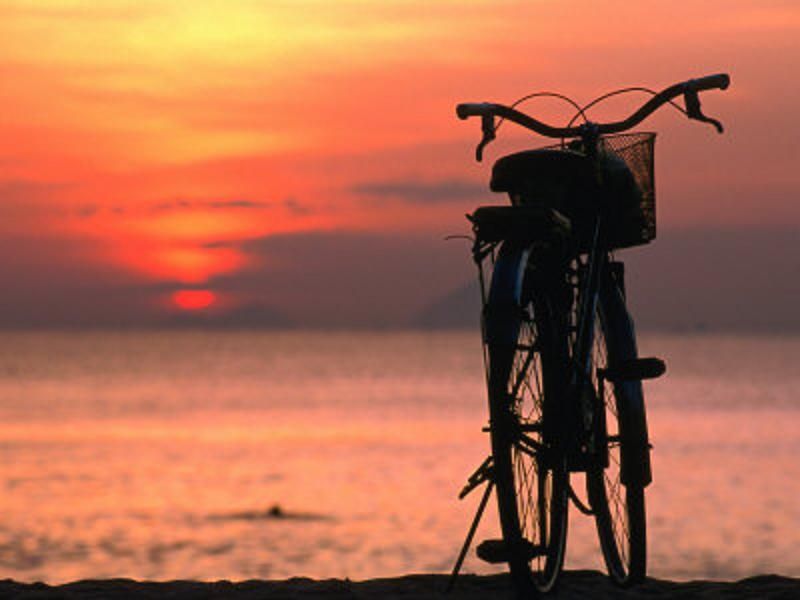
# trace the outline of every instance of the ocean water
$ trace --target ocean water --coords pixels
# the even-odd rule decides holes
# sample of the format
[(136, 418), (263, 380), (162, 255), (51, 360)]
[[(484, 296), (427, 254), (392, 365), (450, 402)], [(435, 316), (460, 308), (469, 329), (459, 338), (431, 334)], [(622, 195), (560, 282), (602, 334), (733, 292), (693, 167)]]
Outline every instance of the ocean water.
[[(214, 580), (302, 576), (366, 578), (418, 572), (446, 572), (451, 568), (479, 499), (480, 491), (460, 502), (455, 498), (466, 478), (487, 454), (486, 401), (477, 333), (164, 332), (136, 333), (0, 333), (0, 577), (57, 582), (93, 577)], [(728, 335), (642, 335), (641, 354), (666, 357), (668, 376), (646, 384), (655, 480), (648, 492), (650, 574), (660, 577), (732, 579), (767, 571), (800, 577), (800, 338)], [(572, 509), (566, 568), (603, 568), (592, 522)], [(490, 507), (476, 539), (498, 537), (497, 517)], [(464, 571), (487, 573), (503, 569), (479, 562), (471, 552)]]

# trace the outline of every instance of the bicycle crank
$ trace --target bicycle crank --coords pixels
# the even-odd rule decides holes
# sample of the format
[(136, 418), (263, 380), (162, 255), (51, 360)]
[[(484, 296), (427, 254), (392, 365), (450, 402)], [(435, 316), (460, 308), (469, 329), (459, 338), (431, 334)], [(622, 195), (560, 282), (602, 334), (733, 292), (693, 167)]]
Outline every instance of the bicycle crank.
[(658, 378), (666, 372), (666, 366), (664, 361), (658, 358), (652, 357), (620, 361), (612, 367), (597, 370), (599, 377), (607, 381), (614, 383), (625, 381), (632, 381)]

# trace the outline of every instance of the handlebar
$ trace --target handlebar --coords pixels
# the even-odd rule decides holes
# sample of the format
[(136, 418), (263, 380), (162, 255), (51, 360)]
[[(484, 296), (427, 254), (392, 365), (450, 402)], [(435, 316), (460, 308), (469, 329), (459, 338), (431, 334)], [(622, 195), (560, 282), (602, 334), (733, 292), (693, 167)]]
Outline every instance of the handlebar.
[[(661, 106), (678, 96), (684, 95), (687, 115), (690, 119), (711, 123), (721, 134), (723, 130), (722, 124), (715, 120), (707, 117), (701, 111), (698, 92), (713, 89), (726, 90), (730, 83), (728, 74), (716, 74), (696, 79), (692, 79), (670, 86), (655, 95), (625, 120), (599, 124), (591, 124), (593, 131), (599, 134), (610, 134), (622, 132), (635, 127)], [(583, 136), (587, 130), (587, 125), (568, 127), (554, 127), (507, 106), (485, 102), (457, 104), (456, 115), (463, 120), (473, 116), (482, 116), (484, 137), (476, 152), (477, 157), (480, 162), (483, 147), (494, 138), (494, 117), (499, 116), (547, 137), (560, 138), (569, 138)]]

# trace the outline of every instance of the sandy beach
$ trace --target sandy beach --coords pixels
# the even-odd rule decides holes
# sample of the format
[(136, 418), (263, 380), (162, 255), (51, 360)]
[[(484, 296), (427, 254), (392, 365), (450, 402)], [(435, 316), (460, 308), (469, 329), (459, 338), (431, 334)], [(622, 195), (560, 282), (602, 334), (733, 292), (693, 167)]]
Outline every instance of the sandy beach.
[[(365, 600), (420, 599), (487, 600), (512, 598), (510, 583), (506, 575), (483, 576), (465, 575), (460, 578), (453, 592), (445, 597), (443, 593), (449, 578), (445, 575), (409, 575), (401, 577), (360, 581), (295, 578), (283, 581), (205, 582), (190, 581), (142, 582), (127, 579), (87, 580), (55, 586), (38, 583), (20, 583), (10, 580), (0, 581), (0, 598), (17, 600), (138, 599), (142, 600), (168, 598), (178, 600), (225, 599), (237, 600), (274, 599)], [(800, 579), (771, 575), (760, 575), (734, 582), (704, 581), (679, 582), (651, 579), (634, 589), (623, 590), (614, 586), (605, 575), (592, 571), (570, 571), (565, 573), (557, 592), (545, 597), (563, 600), (590, 598), (601, 600), (618, 598), (631, 600), (660, 598), (705, 599), (778, 599), (787, 600), (800, 598)]]

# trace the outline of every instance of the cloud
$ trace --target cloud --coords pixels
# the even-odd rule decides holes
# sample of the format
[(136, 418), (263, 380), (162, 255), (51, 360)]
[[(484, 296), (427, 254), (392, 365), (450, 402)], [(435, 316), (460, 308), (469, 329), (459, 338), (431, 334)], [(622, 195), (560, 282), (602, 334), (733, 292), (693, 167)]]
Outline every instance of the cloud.
[(624, 252), (619, 255), (626, 263), (628, 302), (637, 323), (645, 328), (664, 329), (687, 329), (796, 331), (800, 329), (800, 315), (797, 310), (797, 303), (800, 298), (800, 259), (797, 230), (792, 228), (751, 228), (662, 230), (655, 242), (645, 247)]
[(429, 203), (459, 202), (486, 194), (486, 186), (469, 180), (449, 179), (436, 182), (423, 182), (416, 180), (395, 180), (368, 182), (358, 184), (352, 187), (351, 191), (357, 194), (371, 197), (375, 199), (386, 199), (403, 201), (414, 204)]
[(178, 199), (159, 202), (150, 206), (150, 212), (168, 212), (186, 210), (229, 210), (233, 209), (254, 210), (260, 210), (283, 209), (295, 215), (306, 215), (312, 212), (311, 207), (293, 197), (288, 197), (281, 201), (262, 201), (246, 199)]
[(104, 255), (107, 249), (89, 241), (38, 235), (35, 231), (25, 236), (19, 235), (0, 237), (0, 252), (5, 258), (0, 264), (0, 286), (3, 290), (0, 300), (0, 328), (117, 326), (123, 324), (137, 326), (152, 320), (152, 295), (146, 287), (148, 282), (91, 258)]
[(242, 240), (213, 240), (215, 241), (206, 242), (200, 245), (201, 248), (208, 249), (231, 248), (238, 248), (243, 244)]
[(164, 311), (164, 303), (181, 284), (169, 281), (156, 282), (87, 259), (104, 255), (103, 249), (70, 239), (0, 239), (0, 249), (8, 259), (0, 264), (0, 285), (5, 291), (0, 301), (0, 328), (39, 327), (151, 327), (156, 326), (251, 327), (283, 327), (293, 324), (300, 327), (346, 328), (394, 328), (406, 326), (424, 305), (472, 275), (468, 244), (444, 241), (440, 235), (339, 231), (284, 234), (242, 241), (220, 240), (207, 245), (239, 249), (251, 257), (246, 269), (212, 278), (205, 287), (233, 301), (230, 309), (213, 314), (177, 315)]
[[(181, 199), (167, 200), (139, 206), (106, 205), (104, 206), (93, 203), (83, 204), (70, 211), (70, 214), (79, 218), (92, 218), (105, 211), (116, 216), (133, 215), (144, 213), (153, 215), (158, 214), (185, 211), (270, 210), (277, 208), (283, 208), (294, 215), (308, 214), (310, 210), (295, 200), (290, 198), (280, 202), (259, 201), (246, 199), (217, 199)], [(0, 187), (0, 194), (2, 194), (2, 187)], [(221, 246), (207, 246), (211, 247), (223, 247)]]
[[(476, 277), (467, 242), (459, 240), (446, 242), (437, 234), (390, 232), (320, 231), (274, 235), (245, 241), (219, 240), (212, 246), (237, 248), (251, 258), (243, 270), (214, 277), (206, 285), (221, 297), (234, 299), (233, 311), (176, 317), (157, 304), (182, 286), (175, 281), (156, 282), (86, 259), (103, 255), (102, 248), (91, 246), (89, 241), (42, 238), (32, 234), (26, 238), (0, 238), (0, 252), (5, 258), (0, 264), (0, 327), (70, 326), (75, 327), (120, 326), (133, 327), (187, 325), (215, 327), (271, 327), (291, 325), (307, 328), (383, 328), (447, 326), (478, 327), (476, 286), (463, 287)], [(639, 329), (799, 331), (800, 321), (796, 307), (800, 292), (800, 260), (795, 229), (742, 229), (663, 230), (654, 244), (619, 252), (618, 257), (626, 263), (627, 301)]]
[(210, 287), (253, 298), (280, 308), (292, 321), (306, 327), (361, 327), (374, 328), (401, 327), (409, 324), (416, 313), (434, 299), (474, 275), (467, 244), (455, 241), (447, 242), (439, 235), (433, 234), (390, 232), (318, 231), (275, 235), (247, 241), (238, 246), (253, 259), (248, 269), (216, 278), (209, 283)]
[(92, 204), (89, 204), (78, 207), (76, 211), (76, 215), (81, 218), (88, 218), (92, 217), (98, 213), (99, 209), (98, 205)]
[(302, 216), (307, 215), (312, 213), (313, 211), (309, 205), (300, 202), (293, 197), (288, 197), (283, 201), (283, 205), (288, 211), (294, 215), (298, 216)]
[(160, 202), (150, 206), (150, 212), (168, 212), (184, 210), (217, 210), (240, 209), (258, 209), (260, 210), (273, 208), (276, 203), (261, 201), (257, 201), (245, 199), (213, 200), (177, 199)]
[[(436, 235), (391, 233), (332, 231), (277, 235), (245, 242), (243, 250), (260, 259), (250, 269), (216, 280), (221, 289), (237, 290), (270, 300), (301, 326), (386, 327), (445, 325), (477, 326), (475, 287), (463, 288), (475, 276), (467, 242), (444, 242)], [(652, 245), (618, 252), (618, 258), (625, 262), (628, 303), (638, 326), (644, 330), (689, 330), (699, 328), (728, 331), (800, 331), (800, 318), (795, 307), (800, 296), (800, 262), (796, 230), (789, 228), (748, 228), (716, 229), (665, 229)]]

